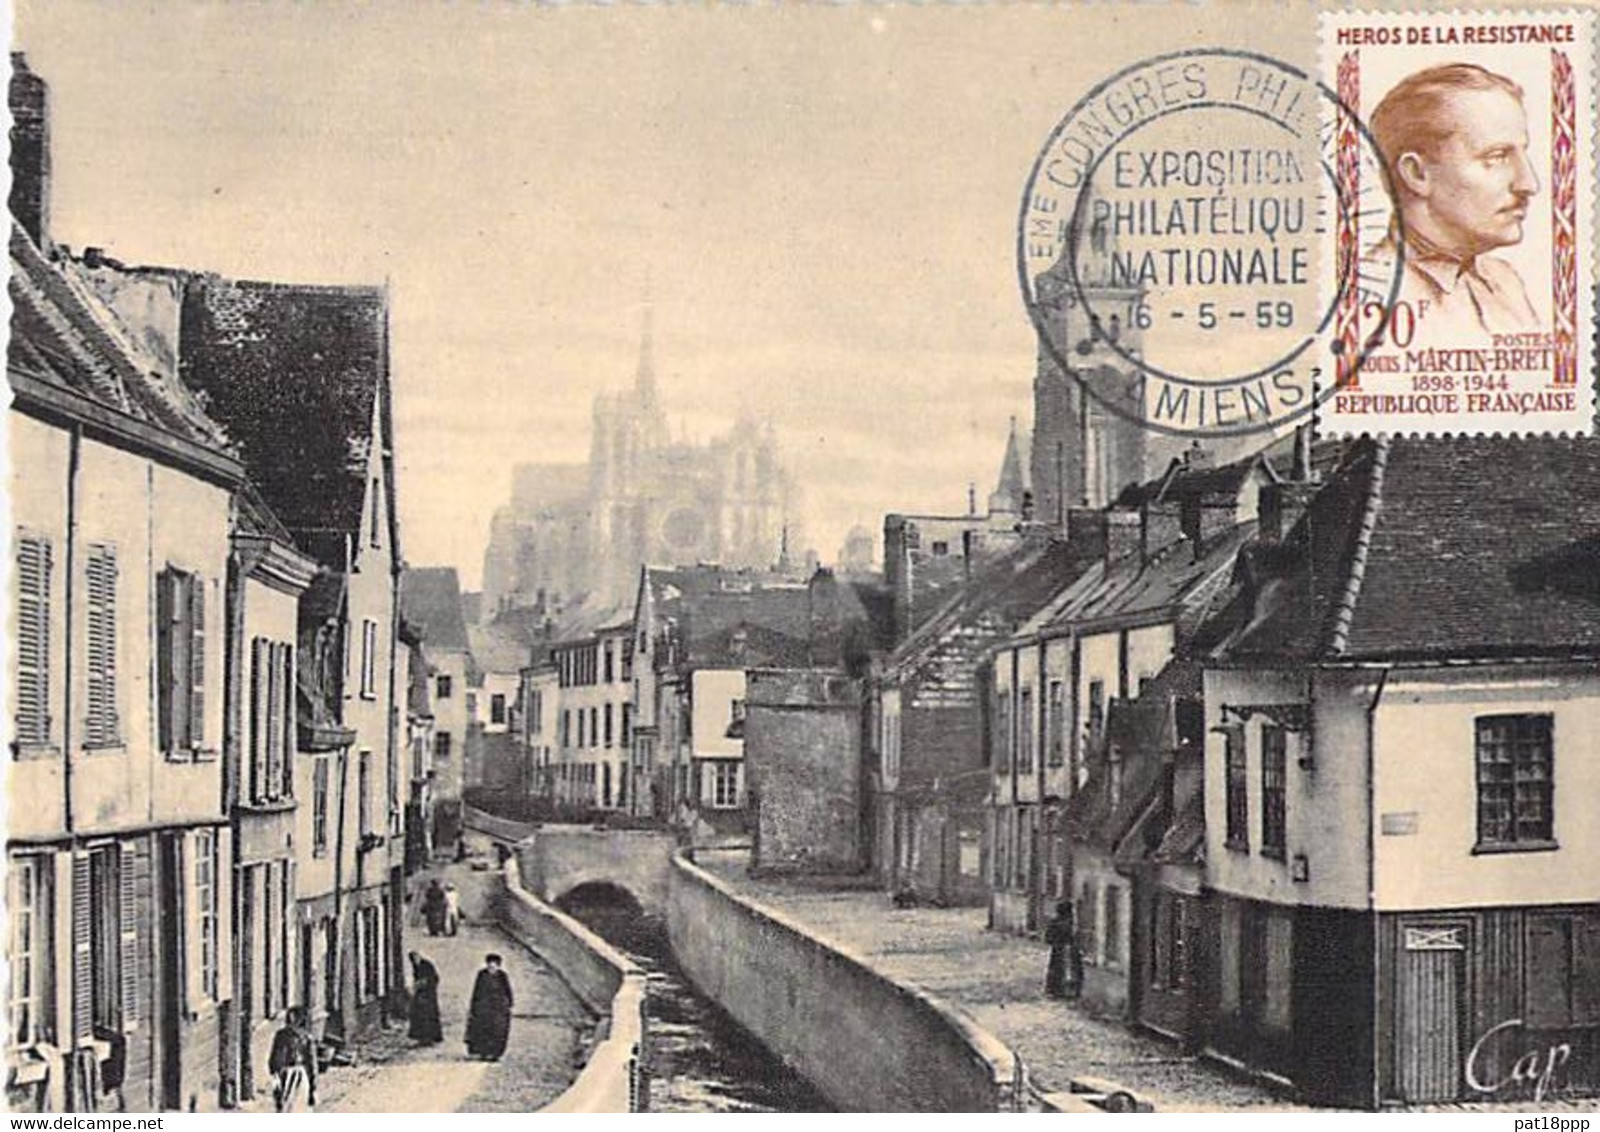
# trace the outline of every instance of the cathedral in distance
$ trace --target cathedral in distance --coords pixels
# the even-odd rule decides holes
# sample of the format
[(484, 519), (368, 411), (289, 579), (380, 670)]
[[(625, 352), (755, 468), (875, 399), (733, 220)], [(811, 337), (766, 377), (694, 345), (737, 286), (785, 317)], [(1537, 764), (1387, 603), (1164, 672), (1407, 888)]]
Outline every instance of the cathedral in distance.
[(650, 315), (647, 309), (637, 373), (631, 389), (597, 394), (593, 407), (590, 457), (586, 464), (525, 463), (514, 467), (511, 500), (494, 514), (483, 571), (483, 610), (488, 619), (508, 610), (597, 604), (616, 605), (632, 599), (642, 565), (683, 566), (714, 562), (731, 569), (782, 570), (791, 568), (790, 548), (800, 546), (798, 489), (782, 462), (773, 429), (746, 412), (725, 433), (702, 445), (671, 437), (656, 381)]

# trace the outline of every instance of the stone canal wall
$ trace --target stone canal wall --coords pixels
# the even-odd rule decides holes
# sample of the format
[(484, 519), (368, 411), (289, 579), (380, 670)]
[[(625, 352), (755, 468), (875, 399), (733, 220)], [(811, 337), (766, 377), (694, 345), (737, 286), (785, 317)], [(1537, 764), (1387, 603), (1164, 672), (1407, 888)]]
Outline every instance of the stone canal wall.
[(638, 966), (576, 920), (538, 899), (523, 887), (519, 852), (506, 860), (504, 897), (499, 903), (498, 914), (504, 928), (548, 963), (590, 1009), (602, 1016), (601, 1037), (574, 1084), (541, 1111), (552, 1112), (627, 1113), (648, 1107), (640, 1056), (644, 1048), (646, 1019), (645, 974)]
[(680, 854), (672, 860), (668, 909), (669, 936), (678, 961), (698, 988), (845, 1111), (995, 1112), (1019, 1110), (1027, 1096), (1024, 1068), (1011, 1049), (958, 1010), (922, 989), (890, 979), (848, 950), (739, 893)]

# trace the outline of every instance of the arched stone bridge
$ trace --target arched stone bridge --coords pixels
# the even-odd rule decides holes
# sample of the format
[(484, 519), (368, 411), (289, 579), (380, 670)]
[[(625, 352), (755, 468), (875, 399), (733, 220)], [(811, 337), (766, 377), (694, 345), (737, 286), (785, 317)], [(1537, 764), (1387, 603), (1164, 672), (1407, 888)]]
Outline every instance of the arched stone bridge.
[(517, 846), (524, 886), (551, 905), (583, 885), (609, 885), (628, 891), (645, 911), (663, 916), (667, 912), (670, 869), (677, 842), (673, 834), (652, 830), (613, 830), (574, 825), (544, 825)]

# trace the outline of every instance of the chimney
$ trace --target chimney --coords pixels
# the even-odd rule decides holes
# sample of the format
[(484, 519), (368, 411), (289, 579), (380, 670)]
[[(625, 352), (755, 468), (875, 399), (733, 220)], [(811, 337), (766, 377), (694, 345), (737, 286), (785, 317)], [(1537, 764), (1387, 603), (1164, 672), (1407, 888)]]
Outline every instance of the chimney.
[(1181, 540), (1184, 536), (1181, 504), (1174, 501), (1153, 501), (1145, 504), (1142, 510), (1141, 553), (1144, 561), (1148, 563), (1157, 553)]
[(9, 90), (9, 104), (13, 122), (10, 134), (12, 183), (9, 199), (10, 210), (17, 223), (41, 250), (45, 248), (48, 236), (50, 173), (50, 158), (47, 84), (30, 70), (23, 52), (11, 52), (12, 72)]
[(913, 566), (910, 543), (915, 536), (915, 530), (903, 515), (893, 514), (886, 516), (884, 524), (884, 559), (885, 579), (893, 598), (893, 636), (896, 644), (904, 641), (909, 634), (912, 615), (912, 576)]
[(833, 666), (842, 663), (842, 645), (839, 584), (832, 570), (820, 567), (812, 576), (808, 584), (809, 642), (812, 665), (817, 666)]
[(1201, 471), (1209, 469), (1214, 466), (1214, 453), (1203, 445), (1199, 440), (1195, 440), (1183, 454), (1183, 460), (1187, 469), (1191, 471)]
[(1122, 560), (1139, 554), (1142, 541), (1142, 527), (1141, 516), (1137, 511), (1127, 508), (1114, 508), (1105, 512), (1106, 527), (1105, 544), (1105, 556), (1108, 566)]
[(1279, 545), (1286, 543), (1296, 524), (1314, 499), (1319, 485), (1307, 482), (1286, 481), (1263, 486), (1259, 502), (1260, 516), (1260, 540), (1264, 543)]
[(1085, 562), (1104, 556), (1106, 551), (1106, 513), (1096, 508), (1078, 507), (1068, 509), (1066, 529), (1067, 543), (1078, 559)]

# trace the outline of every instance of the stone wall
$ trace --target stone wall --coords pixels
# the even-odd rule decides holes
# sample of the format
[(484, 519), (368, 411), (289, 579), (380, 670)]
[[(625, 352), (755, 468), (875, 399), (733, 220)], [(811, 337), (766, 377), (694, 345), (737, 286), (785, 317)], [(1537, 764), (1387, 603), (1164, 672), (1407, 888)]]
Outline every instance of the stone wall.
[(552, 1112), (626, 1113), (647, 1108), (647, 1097), (641, 1093), (641, 1056), (646, 1038), (645, 976), (642, 969), (577, 921), (538, 899), (523, 887), (519, 859), (531, 850), (524, 844), (505, 864), (505, 884), (502, 898), (495, 905), (502, 927), (547, 962), (589, 1008), (602, 1016), (601, 1038), (572, 1086), (541, 1111)]
[(817, 670), (755, 670), (748, 675), (745, 750), (748, 780), (757, 801), (756, 866), (762, 870), (822, 873), (856, 872), (865, 866), (861, 779), (861, 705), (857, 686), (842, 673)]
[(672, 861), (669, 935), (679, 963), (700, 990), (828, 1096), (843, 1111), (1015, 1112), (1027, 1096), (1024, 1070), (1015, 1053), (965, 1015), (920, 988), (890, 980), (848, 951), (735, 891), (681, 855)]

